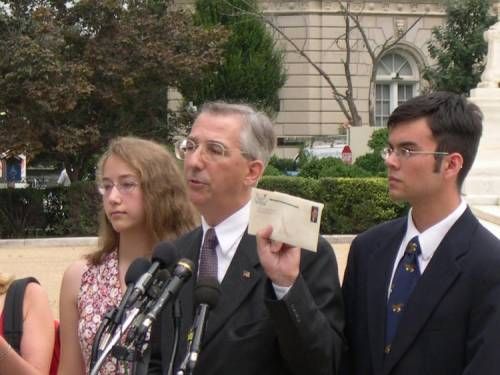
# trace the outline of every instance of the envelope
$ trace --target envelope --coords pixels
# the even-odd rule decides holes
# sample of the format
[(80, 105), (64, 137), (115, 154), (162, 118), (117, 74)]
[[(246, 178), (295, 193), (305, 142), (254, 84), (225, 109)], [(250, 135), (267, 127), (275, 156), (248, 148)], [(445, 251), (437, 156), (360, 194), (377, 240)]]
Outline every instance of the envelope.
[(251, 196), (250, 217), (248, 233), (253, 235), (270, 224), (273, 228), (271, 239), (285, 243), (315, 252), (317, 247), (322, 212), (324, 204), (292, 196), (284, 193), (267, 191), (262, 189), (253, 188)]

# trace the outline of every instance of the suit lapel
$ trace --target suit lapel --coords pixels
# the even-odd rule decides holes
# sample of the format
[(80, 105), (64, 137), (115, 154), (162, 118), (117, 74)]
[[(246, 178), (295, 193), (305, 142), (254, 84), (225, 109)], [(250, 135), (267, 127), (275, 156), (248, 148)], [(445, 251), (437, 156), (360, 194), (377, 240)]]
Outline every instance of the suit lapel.
[(460, 274), (461, 270), (456, 260), (470, 249), (470, 237), (471, 229), (474, 225), (473, 221), (477, 221), (468, 208), (442, 240), (418, 283), (407, 304), (407, 309), (402, 317), (394, 340), (391, 353), (387, 356), (384, 365), (384, 373), (387, 375), (408, 349), (420, 332), (436, 307), (445, 295), (447, 291)]
[(367, 282), (367, 302), (369, 336), (374, 373), (379, 373), (383, 366), (384, 356), (385, 333), (386, 310), (388, 286), (392, 272), (394, 260), (400, 245), (406, 229), (406, 222), (403, 218), (400, 222), (395, 224), (397, 228), (395, 234), (385, 240), (375, 244), (376, 249), (371, 254), (369, 261), (371, 265), (368, 269)]
[(247, 296), (261, 278), (262, 272), (256, 251), (256, 246), (255, 237), (249, 235), (245, 232), (220, 287), (221, 291), (220, 297), (217, 306), (210, 314), (209, 320), (205, 337), (205, 344), (209, 343), (214, 336), (228, 320), (241, 303), (245, 300)]
[(193, 272), (191, 278), (186, 283), (181, 291), (180, 296), (182, 303), (183, 331), (187, 331), (192, 324), (195, 311), (194, 310), (194, 289), (196, 284), (198, 264), (198, 259), (203, 233), (201, 227), (196, 229), (188, 235), (182, 238), (176, 243), (178, 248), (181, 250), (181, 256), (189, 259), (193, 262), (194, 266)]

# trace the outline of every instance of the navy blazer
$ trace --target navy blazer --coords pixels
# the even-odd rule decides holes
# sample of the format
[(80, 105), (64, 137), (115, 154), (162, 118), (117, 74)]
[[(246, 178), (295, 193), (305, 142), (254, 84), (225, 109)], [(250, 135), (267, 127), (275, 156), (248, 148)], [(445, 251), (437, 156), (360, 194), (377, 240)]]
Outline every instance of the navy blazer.
[(444, 375), (453, 374), (500, 375), (500, 241), (482, 226), (468, 208), (443, 239), (418, 282), (408, 302), (400, 323), (389, 354), (384, 355), (384, 342), (387, 294), (395, 258), (406, 230), (407, 218), (401, 218), (375, 227), (359, 235), (352, 243), (343, 285), (343, 291), (346, 308), (346, 333), (349, 350), (342, 364), (343, 373), (357, 375)]
[[(326, 240), (320, 238), (317, 254), (302, 250), (301, 261), (301, 274), (283, 301), (276, 300), (272, 285), (261, 267), (257, 253), (255, 237), (245, 233), (220, 287), (221, 293), (217, 306), (210, 313), (200, 356), (194, 374), (199, 375), (220, 375), (335, 374), (339, 366), (343, 343), (342, 334), (344, 322), (342, 296), (335, 257), (331, 247)], [(169, 363), (172, 344), (172, 326), (171, 309), (169, 305), (153, 327), (152, 356), (149, 373), (165, 373)], [(179, 294), (183, 312), (181, 342), (174, 369), (174, 374), (186, 352), (186, 336), (194, 317), (193, 294), (196, 278), (194, 275)], [(177, 247), (183, 252), (182, 256), (189, 258), (197, 265), (203, 230), (198, 228), (176, 241)]]

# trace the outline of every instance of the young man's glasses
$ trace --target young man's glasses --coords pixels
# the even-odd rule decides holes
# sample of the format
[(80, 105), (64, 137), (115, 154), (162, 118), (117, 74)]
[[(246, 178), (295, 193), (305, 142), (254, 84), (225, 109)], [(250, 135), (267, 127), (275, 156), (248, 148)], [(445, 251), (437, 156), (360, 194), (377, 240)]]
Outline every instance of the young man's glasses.
[(391, 147), (386, 147), (381, 150), (380, 154), (383, 159), (386, 160), (394, 153), (399, 159), (408, 159), (414, 155), (429, 155), (444, 156), (449, 154), (448, 152), (444, 152), (422, 151), (416, 151), (408, 149), (403, 147), (395, 149)]
[[(216, 161), (228, 156), (229, 150), (226, 146), (219, 142), (215, 141), (209, 141), (202, 143), (198, 143), (191, 139), (188, 138), (177, 141), (175, 144), (175, 154), (178, 159), (183, 160), (188, 156), (194, 153), (200, 146), (202, 147), (201, 151), (206, 159), (210, 161)], [(240, 150), (238, 150), (241, 154), (246, 155), (246, 153)]]
[(98, 185), (98, 189), (99, 193), (103, 196), (109, 196), (115, 186), (119, 193), (123, 195), (127, 195), (133, 192), (139, 185), (138, 181), (130, 180), (126, 180), (115, 183), (110, 181), (105, 181)]

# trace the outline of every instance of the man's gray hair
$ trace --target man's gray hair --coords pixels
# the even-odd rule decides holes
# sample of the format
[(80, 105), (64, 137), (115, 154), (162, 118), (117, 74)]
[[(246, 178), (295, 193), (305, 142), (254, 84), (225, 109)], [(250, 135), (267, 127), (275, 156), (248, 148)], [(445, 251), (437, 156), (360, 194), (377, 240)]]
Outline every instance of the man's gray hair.
[(246, 104), (232, 104), (220, 101), (215, 102), (208, 102), (203, 105), (197, 116), (205, 113), (215, 115), (236, 115), (241, 117), (242, 121), (242, 130), (240, 134), (240, 146), (242, 150), (250, 160), (261, 160), (266, 166), (275, 147), (275, 142), (276, 138), (272, 122), (266, 114), (257, 110), (251, 106)]

